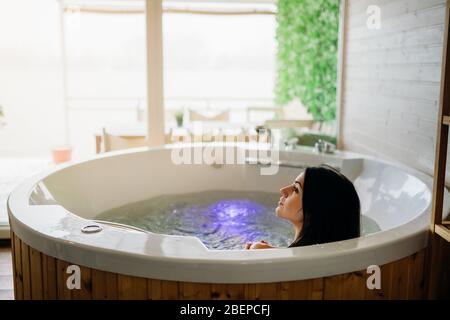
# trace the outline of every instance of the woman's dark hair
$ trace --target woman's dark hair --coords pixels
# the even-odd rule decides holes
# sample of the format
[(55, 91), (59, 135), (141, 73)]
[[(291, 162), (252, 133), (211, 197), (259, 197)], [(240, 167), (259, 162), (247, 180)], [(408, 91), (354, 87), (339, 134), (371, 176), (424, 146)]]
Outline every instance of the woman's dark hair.
[(330, 166), (323, 165), (318, 167), (308, 167), (305, 171), (304, 175), (303, 198), (303, 215), (304, 213), (303, 227), (299, 236), (289, 247), (305, 246), (355, 238), (360, 236), (360, 203), (358, 195), (354, 187), (353, 183), (342, 174)]

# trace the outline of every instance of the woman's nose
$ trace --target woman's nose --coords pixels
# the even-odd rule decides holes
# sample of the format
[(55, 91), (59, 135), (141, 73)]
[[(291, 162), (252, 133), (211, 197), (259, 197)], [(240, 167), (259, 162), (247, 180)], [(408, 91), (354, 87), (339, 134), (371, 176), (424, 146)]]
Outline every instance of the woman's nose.
[(289, 195), (289, 191), (290, 187), (289, 186), (285, 186), (287, 187), (283, 187), (282, 189), (280, 189), (281, 196), (282, 195), (287, 197)]

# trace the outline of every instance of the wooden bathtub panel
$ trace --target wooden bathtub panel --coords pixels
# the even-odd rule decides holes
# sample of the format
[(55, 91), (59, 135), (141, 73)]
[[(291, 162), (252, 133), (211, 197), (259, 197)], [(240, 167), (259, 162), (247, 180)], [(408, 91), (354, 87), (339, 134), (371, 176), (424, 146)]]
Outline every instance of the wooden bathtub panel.
[(211, 299), (220, 300), (243, 300), (245, 297), (245, 284), (211, 284)]
[(92, 298), (92, 276), (91, 278), (92, 269), (86, 267), (80, 266), (81, 279), (80, 283), (81, 287), (81, 290), (71, 290), (72, 296), (73, 299), (82, 300), (91, 300)]
[(34, 300), (41, 300), (44, 298), (43, 293), (44, 295), (43, 284), (43, 276), (42, 267), (41, 252), (37, 251), (30, 247), (29, 246), (30, 264), (30, 268), (31, 298)]
[(14, 296), (16, 296), (18, 295), (16, 287), (16, 277), (17, 279), (16, 268), (14, 267), (15, 255), (14, 236), (12, 230), (10, 230), (11, 252), (12, 262), (13, 268), (12, 272), (13, 271), (14, 292)]
[(357, 300), (361, 300), (366, 298), (366, 291), (372, 291), (367, 289), (367, 279), (369, 275), (365, 270), (356, 272), (327, 277), (324, 278), (324, 299), (328, 300), (345, 299)]
[(179, 284), (179, 298), (182, 299), (189, 300), (193, 300), (210, 299), (211, 297), (211, 285), (207, 283), (200, 283), (182, 282), (178, 282)]
[(160, 299), (179, 299), (180, 289), (180, 282), (174, 281), (163, 281), (165, 280), (161, 281), (161, 295)]
[(31, 299), (31, 282), (30, 265), (29, 246), (27, 246), (22, 240), (21, 243), (22, 272), (23, 290), (23, 297), (26, 301)]
[(21, 246), (21, 241), (18, 237), (13, 234), (12, 233), (12, 237), (14, 245), (14, 250), (12, 251), (13, 255), (13, 259), (14, 267), (13, 265), (14, 275), (14, 288), (15, 298), (18, 299), (22, 299), (24, 298), (23, 293), (23, 276), (22, 269)]
[[(162, 296), (162, 283), (161, 285), (162, 280), (153, 279), (149, 279), (147, 280), (148, 286), (148, 291), (147, 295), (148, 299), (157, 300), (163, 299)], [(178, 298), (178, 293), (176, 295)]]
[(244, 299), (249, 300), (255, 300), (256, 298), (256, 288), (257, 284), (245, 284), (244, 289)]
[(261, 284), (256, 284), (255, 292), (256, 296), (256, 300), (268, 300), (278, 296), (278, 292), (280, 292), (280, 283), (265, 283)]
[(107, 287), (106, 272), (93, 269), (92, 270), (92, 298), (96, 300), (107, 300)]
[(317, 279), (294, 281), (281, 282), (278, 287), (277, 296), (276, 298), (282, 300), (323, 300), (324, 278), (317, 278)]
[(168, 300), (179, 299), (179, 282), (153, 279), (147, 279), (148, 290), (147, 297), (148, 299), (157, 300)]
[(131, 300), (142, 300), (147, 299), (147, 279), (143, 278), (125, 275), (120, 275), (119, 273), (118, 278), (118, 286), (117, 284), (118, 292), (118, 299)]
[(118, 300), (118, 279), (117, 274), (111, 273), (106, 271), (102, 271), (94, 269), (91, 269), (91, 298), (95, 300)]
[(407, 299), (423, 299), (426, 297), (425, 286), (425, 265), (426, 250), (421, 251), (411, 256), (409, 260), (409, 271), (408, 288), (408, 292)]
[(57, 275), (57, 299), (62, 300), (68, 300), (72, 299), (72, 290), (68, 289), (67, 284), (67, 280), (70, 275), (66, 272), (67, 268), (70, 264), (68, 262), (56, 259)]
[[(116, 274), (80, 266), (81, 276), (81, 290), (68, 290), (66, 283), (69, 274), (65, 273), (70, 263), (46, 255), (30, 247), (13, 234), (14, 287), (16, 299), (201, 299), (359, 299), (418, 299), (426, 297), (425, 287), (425, 266), (426, 254), (425, 250), (391, 263), (381, 266), (381, 290), (368, 290), (365, 285), (369, 275), (366, 270), (316, 279), (272, 283), (254, 284), (217, 284), (182, 282), (151, 279)], [(441, 279), (441, 296), (448, 297), (450, 275), (447, 269), (450, 268), (449, 245), (445, 243), (441, 246), (447, 250), (443, 257), (443, 268), (446, 272)]]
[(391, 270), (390, 289), (388, 299), (406, 299), (408, 295), (408, 289), (409, 285), (408, 284), (409, 274), (410, 268), (409, 270), (410, 262), (409, 264), (410, 257), (406, 257), (395, 262), (391, 264)]
[(57, 274), (56, 259), (50, 256), (42, 254), (42, 260), (43, 282), (43, 298), (52, 300), (57, 299)]

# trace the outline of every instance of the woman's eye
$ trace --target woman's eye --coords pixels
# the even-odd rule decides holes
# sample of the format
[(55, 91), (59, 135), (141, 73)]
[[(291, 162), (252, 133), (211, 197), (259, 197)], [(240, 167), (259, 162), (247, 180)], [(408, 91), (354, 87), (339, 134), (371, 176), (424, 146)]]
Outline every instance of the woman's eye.
[(297, 187), (295, 186), (293, 186), (293, 188), (294, 192), (298, 193), (299, 191)]

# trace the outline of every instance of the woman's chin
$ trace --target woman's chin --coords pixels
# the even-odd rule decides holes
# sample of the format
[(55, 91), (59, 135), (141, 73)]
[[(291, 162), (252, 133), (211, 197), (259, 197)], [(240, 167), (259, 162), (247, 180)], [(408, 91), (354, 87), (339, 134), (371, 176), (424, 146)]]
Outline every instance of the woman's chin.
[(282, 217), (280, 216), (282, 209), (280, 205), (276, 207), (275, 212), (278, 217)]

